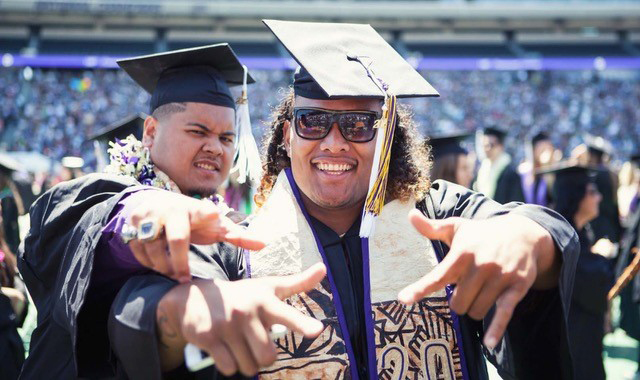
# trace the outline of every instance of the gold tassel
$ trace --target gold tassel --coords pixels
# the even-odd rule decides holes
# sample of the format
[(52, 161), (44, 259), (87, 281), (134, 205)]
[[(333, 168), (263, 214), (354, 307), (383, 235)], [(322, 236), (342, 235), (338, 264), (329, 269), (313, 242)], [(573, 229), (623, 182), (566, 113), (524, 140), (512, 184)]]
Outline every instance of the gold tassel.
[(377, 168), (372, 166), (372, 170), (376, 170), (377, 174), (372, 184), (370, 184), (369, 192), (365, 201), (364, 216), (361, 227), (360, 236), (369, 237), (373, 232), (374, 222), (375, 218), (379, 215), (385, 203), (385, 196), (389, 170), (392, 146), (395, 130), (397, 115), (397, 100), (395, 95), (387, 95), (385, 101), (382, 117), (377, 121), (376, 126), (378, 133), (384, 133), (380, 145), (376, 147), (376, 151), (377, 161), (374, 157), (374, 165), (378, 162)]

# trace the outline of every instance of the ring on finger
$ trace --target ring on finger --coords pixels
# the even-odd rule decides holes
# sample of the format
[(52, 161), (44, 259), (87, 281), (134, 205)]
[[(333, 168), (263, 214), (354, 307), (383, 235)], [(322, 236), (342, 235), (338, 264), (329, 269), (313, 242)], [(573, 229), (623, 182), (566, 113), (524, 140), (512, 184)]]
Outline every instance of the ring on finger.
[(150, 242), (158, 238), (162, 234), (164, 230), (163, 226), (157, 218), (144, 218), (140, 223), (137, 229), (137, 239), (142, 242)]

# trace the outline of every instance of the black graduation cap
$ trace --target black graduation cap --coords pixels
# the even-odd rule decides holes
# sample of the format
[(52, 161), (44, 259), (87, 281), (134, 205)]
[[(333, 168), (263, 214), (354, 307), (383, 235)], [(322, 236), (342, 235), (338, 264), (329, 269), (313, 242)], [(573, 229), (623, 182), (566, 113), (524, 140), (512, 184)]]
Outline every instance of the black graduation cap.
[[(184, 49), (161, 53), (130, 58), (117, 61), (119, 66), (129, 74), (131, 78), (152, 95), (150, 106), (151, 113), (157, 108), (162, 105), (174, 102), (198, 102), (235, 108), (235, 102), (227, 86), (243, 85), (244, 68), (227, 42), (213, 45)], [(254, 79), (248, 74), (247, 83), (255, 83)]]
[(501, 142), (503, 142), (508, 132), (496, 126), (488, 126), (483, 129), (483, 134), (486, 135), (490, 136), (494, 136)]
[(630, 156), (630, 161), (636, 164), (636, 165), (640, 165), (640, 152), (636, 152)]
[(428, 144), (431, 145), (433, 157), (436, 159), (449, 154), (466, 154), (469, 152), (460, 144), (463, 140), (470, 137), (472, 135), (469, 133), (459, 133), (445, 136), (433, 137), (428, 140)]
[[(330, 99), (354, 97), (363, 98), (384, 98), (384, 91), (377, 84), (378, 80), (387, 86), (386, 90), (399, 98), (439, 96), (438, 92), (397, 52), (369, 25), (363, 24), (333, 23), (321, 23), (269, 20), (262, 20), (275, 35), (301, 67), (294, 76), (294, 93), (301, 96), (316, 99)], [(376, 78), (369, 77), (367, 66)]]
[(139, 113), (130, 115), (107, 126), (99, 130), (95, 133), (89, 136), (89, 140), (95, 140), (107, 143), (111, 141), (115, 141), (117, 139), (121, 140), (132, 134), (140, 141), (142, 138), (146, 115)]
[(587, 134), (584, 137), (584, 142), (588, 149), (590, 153), (595, 153), (599, 155), (607, 154), (608, 155), (612, 155), (613, 151), (613, 147), (611, 143), (602, 137), (598, 136)]
[(573, 178), (582, 178), (589, 177), (595, 174), (598, 170), (597, 168), (575, 164), (574, 162), (570, 161), (563, 161), (565, 162), (560, 162), (553, 165), (541, 168), (535, 172), (538, 174), (554, 174), (558, 178), (566, 179)]

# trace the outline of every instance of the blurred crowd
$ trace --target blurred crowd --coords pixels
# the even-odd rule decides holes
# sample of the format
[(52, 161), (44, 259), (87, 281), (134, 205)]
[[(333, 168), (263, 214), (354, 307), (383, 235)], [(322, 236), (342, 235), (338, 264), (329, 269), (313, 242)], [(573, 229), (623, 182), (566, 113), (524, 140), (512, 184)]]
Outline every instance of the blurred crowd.
[[(548, 131), (556, 146), (566, 154), (581, 142), (582, 133), (588, 132), (611, 141), (618, 159), (631, 152), (640, 140), (640, 110), (637, 106), (640, 96), (640, 76), (635, 72), (555, 71), (528, 72), (523, 71), (449, 71), (445, 72), (422, 72), (441, 94), (441, 99), (409, 100), (424, 136), (437, 135), (456, 130), (473, 131), (488, 125), (498, 125), (511, 131), (505, 145), (517, 160), (524, 159), (522, 145), (526, 138), (540, 131)], [(0, 71), (0, 149), (8, 151), (35, 151), (57, 160), (69, 155), (82, 157), (88, 169), (94, 169), (96, 164), (92, 144), (86, 138), (97, 130), (134, 113), (146, 111), (149, 97), (121, 70), (68, 70), (5, 68)], [(249, 100), (254, 133), (260, 137), (273, 107), (278, 103), (292, 74), (288, 71), (253, 71), (256, 83), (249, 87)]]

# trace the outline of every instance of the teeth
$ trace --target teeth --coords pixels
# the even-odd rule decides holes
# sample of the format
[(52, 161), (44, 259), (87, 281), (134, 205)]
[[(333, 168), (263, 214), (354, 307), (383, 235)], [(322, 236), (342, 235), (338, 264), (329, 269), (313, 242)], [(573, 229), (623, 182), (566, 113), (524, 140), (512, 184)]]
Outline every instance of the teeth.
[(340, 172), (351, 170), (353, 166), (349, 164), (338, 164), (320, 163), (316, 164), (316, 165), (319, 169), (323, 171)]
[(207, 170), (215, 170), (215, 167), (211, 165), (203, 164), (196, 164), (195, 166), (199, 168), (201, 168)]

